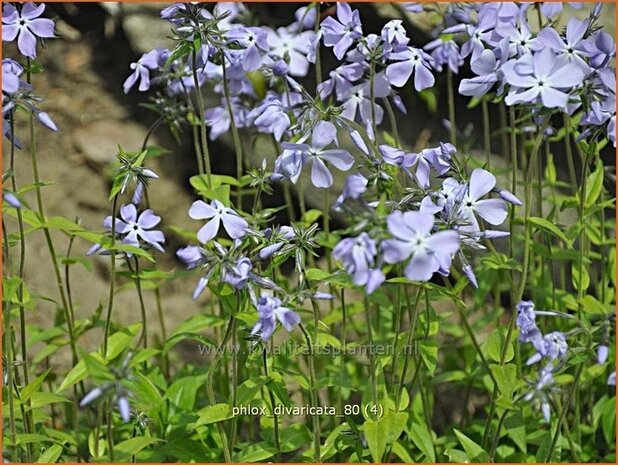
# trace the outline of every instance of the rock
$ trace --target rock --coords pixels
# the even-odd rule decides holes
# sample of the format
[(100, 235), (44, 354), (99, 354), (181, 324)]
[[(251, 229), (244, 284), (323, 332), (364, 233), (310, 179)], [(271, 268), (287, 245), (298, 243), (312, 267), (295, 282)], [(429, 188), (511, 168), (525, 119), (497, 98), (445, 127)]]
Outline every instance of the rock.
[(76, 147), (81, 153), (87, 163), (99, 167), (106, 165), (114, 161), (117, 153), (119, 144), (125, 151), (134, 151), (139, 150), (146, 133), (144, 127), (130, 121), (106, 120), (99, 120), (81, 127), (74, 132), (73, 139)]

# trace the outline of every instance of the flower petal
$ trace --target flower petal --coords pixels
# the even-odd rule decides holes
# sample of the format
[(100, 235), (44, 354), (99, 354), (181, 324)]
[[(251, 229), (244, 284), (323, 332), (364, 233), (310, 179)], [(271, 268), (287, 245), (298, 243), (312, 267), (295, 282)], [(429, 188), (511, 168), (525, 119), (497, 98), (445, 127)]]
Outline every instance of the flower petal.
[(212, 206), (200, 200), (193, 203), (189, 210), (189, 215), (191, 218), (196, 220), (213, 218), (217, 213), (216, 209)]

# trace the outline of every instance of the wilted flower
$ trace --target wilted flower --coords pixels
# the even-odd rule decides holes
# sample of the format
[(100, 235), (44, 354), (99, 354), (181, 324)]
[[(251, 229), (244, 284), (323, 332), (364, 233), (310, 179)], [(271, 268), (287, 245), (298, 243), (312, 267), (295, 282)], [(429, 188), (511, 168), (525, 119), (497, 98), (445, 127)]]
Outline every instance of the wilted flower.
[(376, 268), (376, 259), (377, 249), (375, 241), (364, 232), (355, 238), (347, 238), (343, 239), (337, 244), (333, 250), (333, 257), (341, 262), (348, 273), (352, 274), (354, 284), (358, 286), (366, 286), (366, 291), (369, 295), (384, 282), (385, 276), (379, 268)]
[(276, 327), (277, 320), (281, 323), (288, 332), (292, 331), (293, 327), (301, 322), (300, 316), (292, 310), (286, 307), (283, 307), (280, 299), (266, 295), (262, 295), (259, 299), (256, 306), (259, 314), (259, 321), (253, 328), (251, 334), (254, 335), (260, 333), (261, 338), (266, 341), (271, 337)]

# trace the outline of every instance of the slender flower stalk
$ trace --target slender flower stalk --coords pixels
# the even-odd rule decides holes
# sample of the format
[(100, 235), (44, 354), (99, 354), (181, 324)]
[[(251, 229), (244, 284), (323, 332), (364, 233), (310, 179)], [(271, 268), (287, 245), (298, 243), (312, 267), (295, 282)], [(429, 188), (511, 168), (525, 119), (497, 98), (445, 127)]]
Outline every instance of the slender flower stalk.
[[(315, 409), (318, 405), (318, 400), (316, 384), (316, 378), (314, 360), (315, 352), (315, 348), (311, 337), (302, 323), (299, 323), (299, 327), (305, 339), (308, 349), (309, 354), (308, 358), (308, 362), (310, 381), (310, 390), (311, 406)], [(313, 431), (314, 461), (316, 464), (321, 462), (321, 437), (319, 416), (317, 413), (312, 415)]]
[(227, 75), (227, 67), (225, 61), (225, 57), (222, 55), (223, 86), (226, 104), (230, 120), (230, 123), (235, 150), (236, 158), (236, 177), (239, 182), (237, 193), (237, 198), (236, 205), (238, 209), (242, 209), (242, 186), (240, 182), (243, 174), (243, 163), (244, 157), (242, 144), (235, 119), (234, 111), (232, 106)]
[[(196, 67), (197, 57), (196, 51), (193, 49), (192, 54), (193, 61), (192, 72), (193, 81), (197, 103), (198, 116), (197, 114), (196, 116), (199, 123), (199, 130), (201, 144), (200, 149), (202, 156), (201, 164), (197, 164), (204, 170), (207, 177), (208, 185), (212, 187), (211, 170), (211, 163), (208, 144), (205, 117), (205, 107)], [(200, 170), (200, 174), (204, 174), (204, 172)]]
[(109, 336), (111, 325), (111, 319), (114, 302), (115, 290), (116, 266), (116, 254), (115, 250), (116, 238), (116, 228), (118, 205), (118, 196), (117, 194), (112, 198), (111, 219), (111, 242), (110, 246), (112, 251), (110, 255), (110, 277), (108, 299), (108, 303), (106, 315), (106, 320), (104, 332), (103, 347), (102, 355), (105, 359), (107, 357), (108, 343)]

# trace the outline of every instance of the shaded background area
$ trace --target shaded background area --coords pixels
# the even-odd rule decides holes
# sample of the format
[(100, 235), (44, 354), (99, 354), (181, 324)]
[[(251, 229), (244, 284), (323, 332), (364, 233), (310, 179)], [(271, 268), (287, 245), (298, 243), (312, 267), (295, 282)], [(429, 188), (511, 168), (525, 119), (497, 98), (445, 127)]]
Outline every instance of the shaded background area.
[[(48, 216), (63, 216), (70, 219), (79, 218), (87, 228), (99, 230), (110, 209), (107, 199), (110, 186), (106, 173), (117, 152), (118, 144), (128, 151), (138, 150), (157, 116), (139, 105), (147, 101), (148, 95), (134, 91), (123, 95), (122, 84), (130, 72), (129, 65), (143, 53), (156, 47), (169, 46), (170, 25), (159, 19), (159, 12), (166, 4), (129, 4), (113, 3), (47, 4), (46, 15), (56, 19), (59, 38), (48, 41), (39, 58), (46, 72), (34, 77), (35, 92), (45, 98), (41, 107), (50, 114), (60, 129), (56, 134), (42, 127), (37, 128), (39, 166), (42, 179), (56, 183), (43, 189)], [(197, 172), (192, 145), (188, 134), (179, 145), (165, 128), (160, 128), (150, 142), (167, 148), (171, 153), (157, 159), (155, 169), (161, 178), (152, 183), (149, 196), (152, 207), (163, 219), (162, 226), (167, 238), (166, 253), (157, 259), (162, 270), (183, 269), (174, 253), (187, 242), (168, 228), (172, 225), (197, 231), (199, 224), (187, 217), (187, 210), (195, 198), (187, 179)], [(399, 130), (405, 145), (411, 148), (446, 139), (447, 132), (441, 123), (446, 116), (446, 77), (439, 74), (436, 86), (438, 93), (434, 112), (408, 85), (400, 92), (409, 110), (407, 116), (399, 115)], [(108, 258), (93, 255), (94, 273), (87, 273), (77, 265), (72, 267), (72, 289), (78, 319), (91, 317), (107, 300), (109, 281)], [(201, 311), (207, 296), (197, 303), (190, 298), (198, 276), (192, 276), (166, 284), (162, 289), (163, 309), (168, 330)], [(56, 299), (57, 293), (42, 233), (35, 233), (27, 239), (26, 278), (32, 293)], [(378, 32), (387, 20), (404, 15), (399, 5), (362, 3), (354, 6), (360, 10), (365, 33)], [(303, 4), (247, 4), (259, 24), (282, 26), (290, 24), (294, 18), (294, 11)], [(468, 98), (457, 98), (458, 127), (469, 129), (471, 147), (481, 147), (481, 109), (467, 109)], [(113, 318), (126, 325), (140, 321), (137, 298), (132, 288), (118, 292)], [(234, 155), (231, 140), (224, 137), (211, 144), (214, 173), (235, 174)], [(408, 17), (404, 23), (414, 46), (422, 46), (431, 40), (428, 18), (416, 15), (413, 21)], [(55, 304), (43, 302), (28, 314), (29, 322), (48, 326), (54, 317)], [(28, 151), (27, 145), (17, 156), (17, 178), (20, 185), (32, 182)], [(610, 32), (616, 31), (613, 23), (615, 4), (605, 4), (604, 17)], [(492, 147), (496, 155), (495, 166), (505, 166), (499, 138), (494, 138)], [(69, 242), (65, 235), (53, 234), (58, 254), (64, 254)], [(77, 239), (72, 253), (82, 257), (91, 244)], [(91, 337), (79, 342), (88, 349), (97, 348), (100, 337), (94, 333)], [(307, 205), (321, 209), (321, 196), (307, 192)], [(152, 292), (146, 292), (146, 306), (155, 322), (155, 305)], [(336, 65), (332, 52), (323, 52), (325, 70), (332, 69)], [(26, 141), (27, 127), (23, 117), (17, 124), (17, 134)], [(560, 148), (556, 146), (554, 156), (562, 172), (566, 170)], [(283, 205), (283, 200), (278, 191), (265, 202), (269, 205)], [(253, 163), (277, 154), (257, 151)], [(12, 44), (4, 48), (6, 57), (16, 56)], [(465, 66), (457, 78), (470, 77), (470, 70)], [(496, 111), (490, 117), (496, 128), (499, 119)], [(7, 220), (8, 230), (15, 231), (15, 223)], [(608, 149), (608, 161), (613, 165), (613, 152)], [(200, 357), (197, 353), (185, 352), (184, 357)], [(4, 141), (5, 160), (9, 149)], [(186, 351), (197, 351), (192, 345)], [(154, 323), (151, 332), (157, 334)]]

